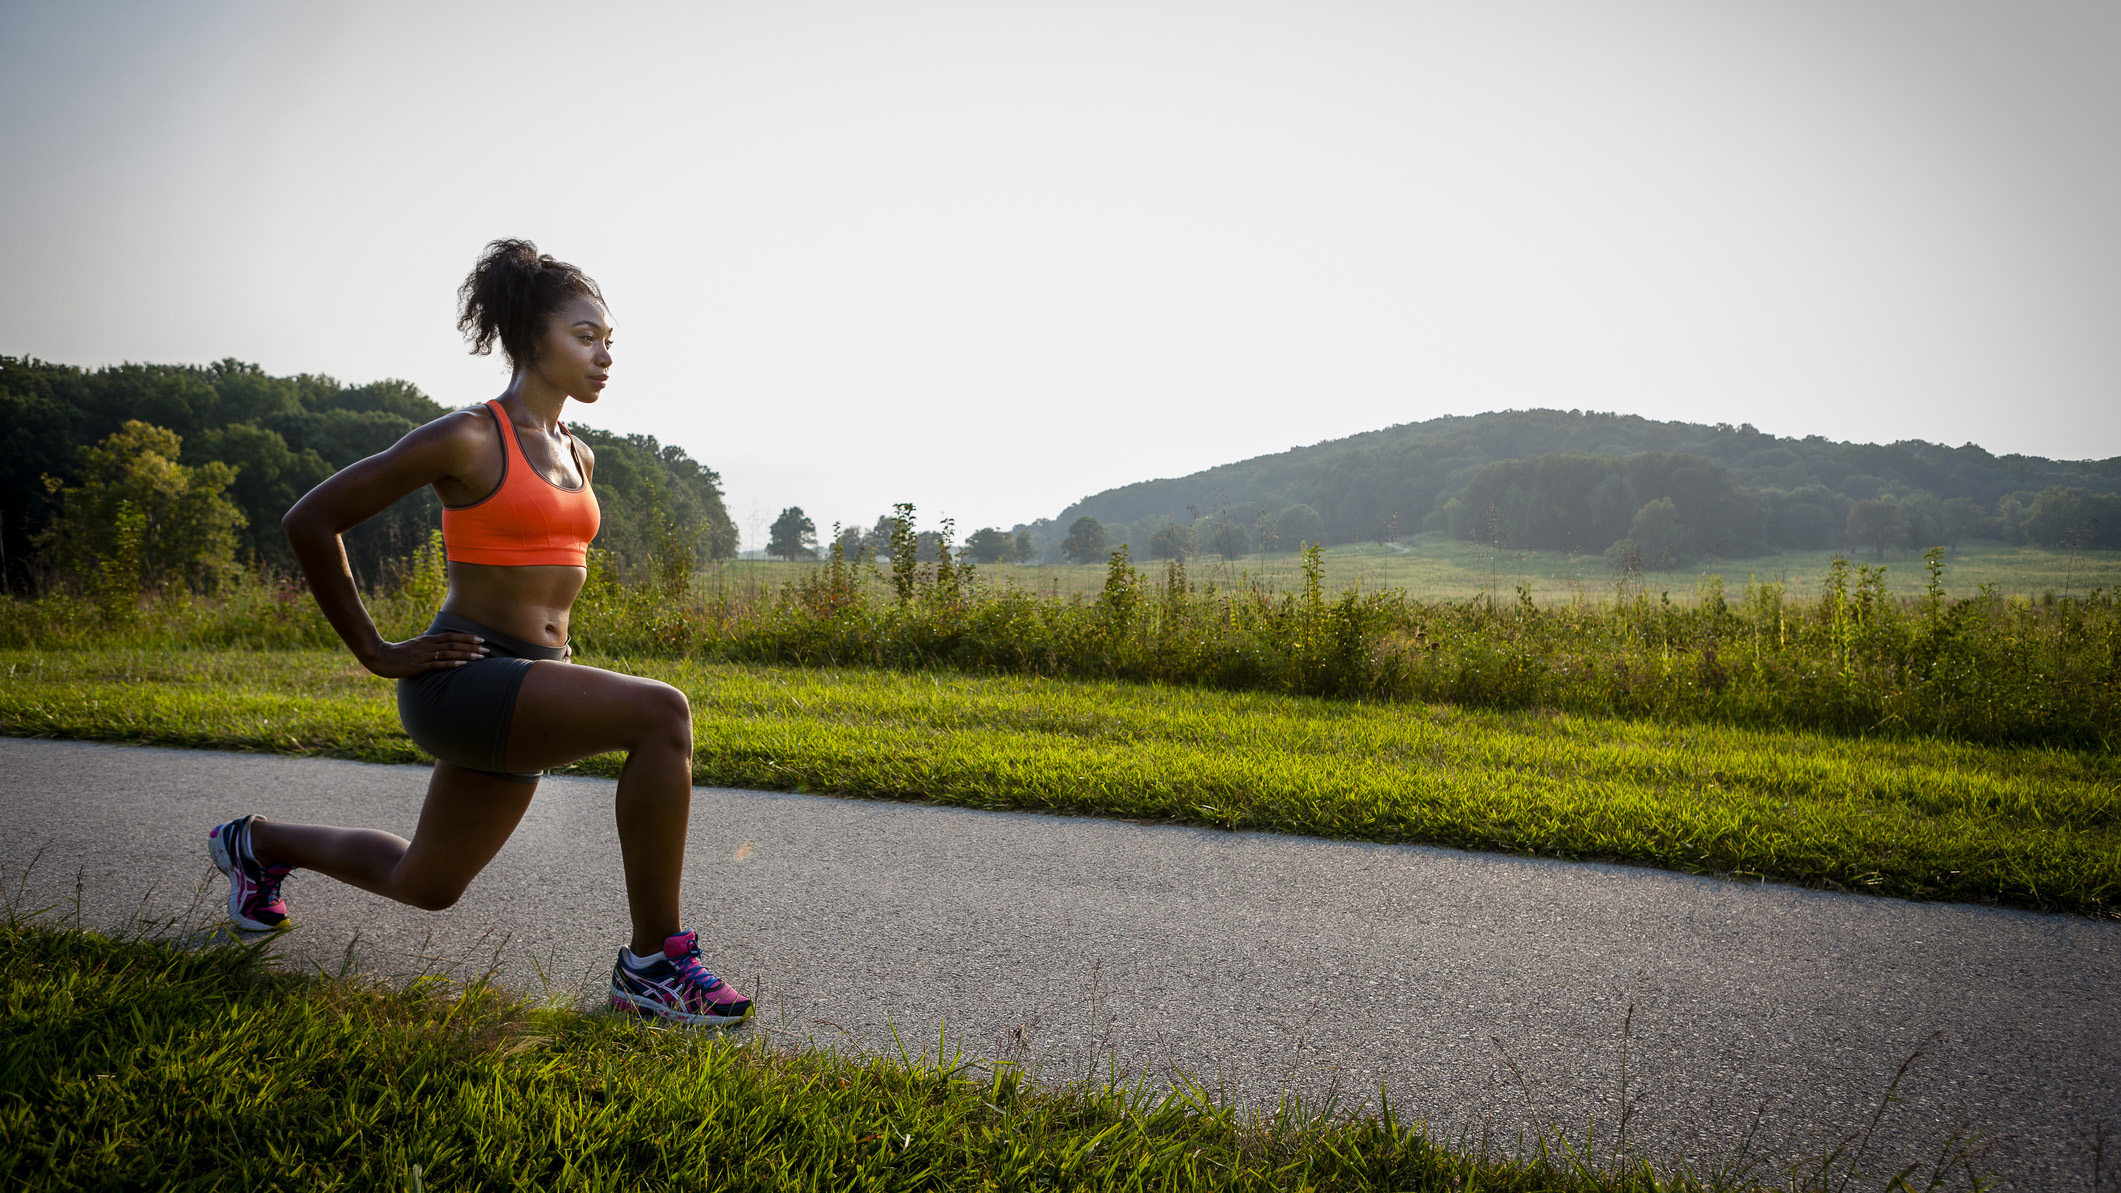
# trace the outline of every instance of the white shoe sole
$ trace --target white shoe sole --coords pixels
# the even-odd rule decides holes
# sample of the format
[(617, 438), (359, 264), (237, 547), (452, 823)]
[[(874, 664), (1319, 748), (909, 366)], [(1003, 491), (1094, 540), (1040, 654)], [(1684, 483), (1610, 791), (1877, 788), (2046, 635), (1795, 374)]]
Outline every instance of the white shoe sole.
[(614, 1009), (629, 1011), (689, 1026), (725, 1026), (742, 1022), (749, 1015), (751, 1008), (747, 1007), (744, 1014), (732, 1016), (701, 1015), (674, 1010), (666, 1004), (638, 996), (626, 991), (615, 982), (610, 987), (611, 1004)]

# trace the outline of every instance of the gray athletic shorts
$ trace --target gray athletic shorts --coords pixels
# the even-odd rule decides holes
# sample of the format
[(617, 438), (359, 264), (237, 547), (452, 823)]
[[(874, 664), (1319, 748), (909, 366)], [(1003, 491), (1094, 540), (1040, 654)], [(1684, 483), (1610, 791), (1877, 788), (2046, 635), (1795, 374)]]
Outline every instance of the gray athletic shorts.
[(439, 612), (426, 633), (455, 632), (472, 634), (482, 638), (490, 653), (484, 658), (457, 667), (432, 670), (398, 682), (398, 704), (403, 726), (414, 742), (434, 757), (470, 769), (526, 784), (537, 783), (543, 772), (522, 773), (505, 771), (503, 758), (520, 685), (533, 660), (564, 661), (570, 657), (571, 649), (538, 646), (447, 612)]

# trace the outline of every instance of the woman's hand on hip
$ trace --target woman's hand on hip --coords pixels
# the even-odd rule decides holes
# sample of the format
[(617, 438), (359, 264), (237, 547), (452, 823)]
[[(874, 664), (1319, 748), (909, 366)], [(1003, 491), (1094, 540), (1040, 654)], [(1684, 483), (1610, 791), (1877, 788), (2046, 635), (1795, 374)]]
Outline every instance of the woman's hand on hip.
[(378, 676), (396, 679), (409, 678), (429, 671), (455, 668), (488, 656), (489, 651), (480, 637), (461, 632), (440, 632), (393, 643), (383, 643), (374, 657), (361, 660), (366, 668)]

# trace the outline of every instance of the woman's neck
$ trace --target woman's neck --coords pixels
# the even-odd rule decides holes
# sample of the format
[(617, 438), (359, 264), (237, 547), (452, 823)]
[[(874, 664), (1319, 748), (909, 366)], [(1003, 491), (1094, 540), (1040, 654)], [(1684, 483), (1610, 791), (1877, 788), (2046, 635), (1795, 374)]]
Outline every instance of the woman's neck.
[(550, 433), (555, 431), (568, 397), (564, 392), (541, 381), (533, 375), (519, 371), (499, 397), (510, 406), (513, 416), (528, 416), (528, 420)]

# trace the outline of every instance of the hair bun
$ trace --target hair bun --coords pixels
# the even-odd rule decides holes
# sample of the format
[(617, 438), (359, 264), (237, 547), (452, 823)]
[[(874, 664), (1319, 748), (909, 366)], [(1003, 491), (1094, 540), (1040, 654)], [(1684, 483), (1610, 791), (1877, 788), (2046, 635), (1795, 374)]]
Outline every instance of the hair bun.
[(518, 368), (536, 359), (536, 345), (546, 320), (572, 297), (585, 296), (604, 303), (599, 287), (576, 267), (539, 252), (534, 242), (506, 237), (491, 241), (459, 289), (460, 311), (457, 324), (476, 354), (489, 354), (497, 339), (507, 357)]

